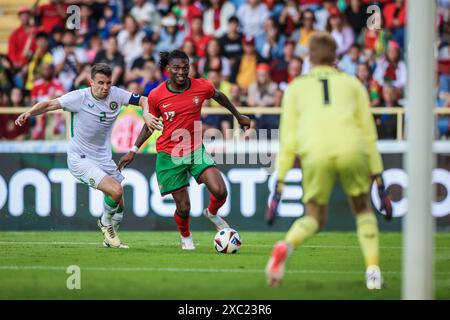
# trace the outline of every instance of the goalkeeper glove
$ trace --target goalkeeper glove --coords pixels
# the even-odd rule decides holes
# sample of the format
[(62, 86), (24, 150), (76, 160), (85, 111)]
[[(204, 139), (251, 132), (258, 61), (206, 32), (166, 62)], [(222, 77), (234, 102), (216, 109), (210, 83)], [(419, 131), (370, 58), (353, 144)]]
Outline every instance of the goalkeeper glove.
[(277, 213), (278, 206), (281, 200), (282, 190), (283, 192), (284, 183), (281, 181), (277, 180), (275, 188), (275, 192), (273, 196), (271, 197), (270, 201), (266, 210), (265, 218), (268, 225), (271, 226), (274, 224)]
[(387, 190), (385, 187), (383, 179), (381, 175), (381, 174), (375, 176), (375, 180), (377, 185), (378, 193), (381, 202), (379, 210), (381, 213), (384, 209), (385, 211), (385, 219), (389, 221), (392, 219), (392, 204)]

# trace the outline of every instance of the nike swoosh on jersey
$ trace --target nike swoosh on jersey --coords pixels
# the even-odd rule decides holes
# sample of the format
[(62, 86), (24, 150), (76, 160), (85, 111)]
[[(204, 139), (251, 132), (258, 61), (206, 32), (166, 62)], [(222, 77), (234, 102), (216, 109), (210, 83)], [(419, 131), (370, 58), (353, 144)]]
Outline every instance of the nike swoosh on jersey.
[(170, 103), (168, 104), (164, 104), (163, 103), (162, 108), (165, 108), (173, 104), (174, 103)]

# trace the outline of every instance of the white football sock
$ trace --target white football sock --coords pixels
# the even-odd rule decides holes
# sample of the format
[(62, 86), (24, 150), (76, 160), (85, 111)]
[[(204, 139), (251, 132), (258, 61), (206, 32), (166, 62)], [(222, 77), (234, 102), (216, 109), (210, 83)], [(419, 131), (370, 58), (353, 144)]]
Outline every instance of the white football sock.
[(112, 224), (112, 218), (113, 216), (116, 212), (119, 207), (119, 204), (118, 204), (114, 207), (110, 206), (109, 204), (104, 201), (103, 202), (103, 213), (101, 218), (101, 222), (104, 226), (108, 226)]

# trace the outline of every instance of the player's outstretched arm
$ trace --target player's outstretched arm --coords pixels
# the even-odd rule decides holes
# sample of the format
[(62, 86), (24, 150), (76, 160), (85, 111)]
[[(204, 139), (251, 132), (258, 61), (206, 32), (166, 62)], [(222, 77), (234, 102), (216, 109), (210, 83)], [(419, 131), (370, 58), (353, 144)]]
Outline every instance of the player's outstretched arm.
[(141, 96), (139, 100), (139, 105), (143, 110), (143, 116), (145, 123), (148, 127), (149, 129), (154, 130), (162, 131), (163, 130), (163, 126), (161, 120), (153, 115), (149, 112), (149, 106), (147, 98), (143, 96)]
[(57, 98), (49, 101), (40, 102), (36, 104), (29, 110), (19, 115), (19, 117), (15, 120), (15, 124), (19, 126), (20, 126), (24, 125), (29, 117), (38, 115), (51, 111), (62, 109), (62, 107)]
[(137, 152), (144, 142), (150, 137), (153, 132), (153, 130), (148, 128), (147, 124), (144, 124), (139, 135), (136, 140), (135, 143), (128, 153), (121, 157), (119, 161), (117, 170), (120, 171), (125, 167), (129, 165), (134, 159), (134, 157)]
[(250, 129), (248, 128), (253, 127), (255, 126), (251, 126), (252, 122), (252, 120), (248, 117), (240, 113), (226, 95), (221, 92), (217, 90), (216, 89), (213, 98), (215, 101), (230, 111), (233, 115), (238, 121), (239, 124), (245, 128), (243, 129)]

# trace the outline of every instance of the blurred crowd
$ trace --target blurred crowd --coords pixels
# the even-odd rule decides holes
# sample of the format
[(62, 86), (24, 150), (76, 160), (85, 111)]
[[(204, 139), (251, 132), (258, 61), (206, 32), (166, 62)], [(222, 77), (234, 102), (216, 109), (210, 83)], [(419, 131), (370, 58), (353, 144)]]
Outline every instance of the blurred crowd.
[[(29, 106), (39, 101), (57, 97), (69, 91), (88, 86), (91, 64), (98, 62), (107, 63), (113, 68), (113, 84), (145, 96), (167, 78), (167, 73), (159, 68), (159, 52), (183, 49), (191, 59), (191, 77), (206, 77), (238, 106), (263, 107), (279, 107), (287, 84), (296, 77), (310, 70), (308, 42), (315, 31), (328, 31), (336, 40), (338, 47), (336, 66), (344, 72), (357, 76), (367, 88), (373, 108), (402, 106), (407, 78), (405, 55), (406, 0), (382, 0), (378, 1), (358, 0), (177, 0), (52, 0), (42, 5), (38, 0), (32, 8), (24, 7), (17, 12), (21, 25), (10, 35), (7, 53), (0, 54), (0, 106)], [(437, 14), (438, 42), (436, 46), (436, 54), (439, 61), (439, 74), (436, 82), (438, 107), (450, 107), (450, 18), (450, 0), (440, 0)], [(39, 116), (26, 127), (18, 128), (13, 125), (14, 115), (0, 115), (0, 139), (64, 139), (66, 129), (63, 115)], [(392, 115), (375, 116), (380, 139), (393, 139), (396, 135), (396, 118)], [(210, 115), (203, 118), (205, 128), (215, 128), (224, 132), (233, 125), (229, 115)], [(258, 128), (275, 129), (279, 127), (279, 115), (255, 115)], [(448, 117), (441, 117), (439, 123), (439, 138), (450, 134)], [(66, 9), (73, 4), (79, 5), (79, 21), (71, 19)], [(214, 101), (209, 101), (207, 107), (218, 107)], [(69, 29), (74, 20), (76, 29)]]

